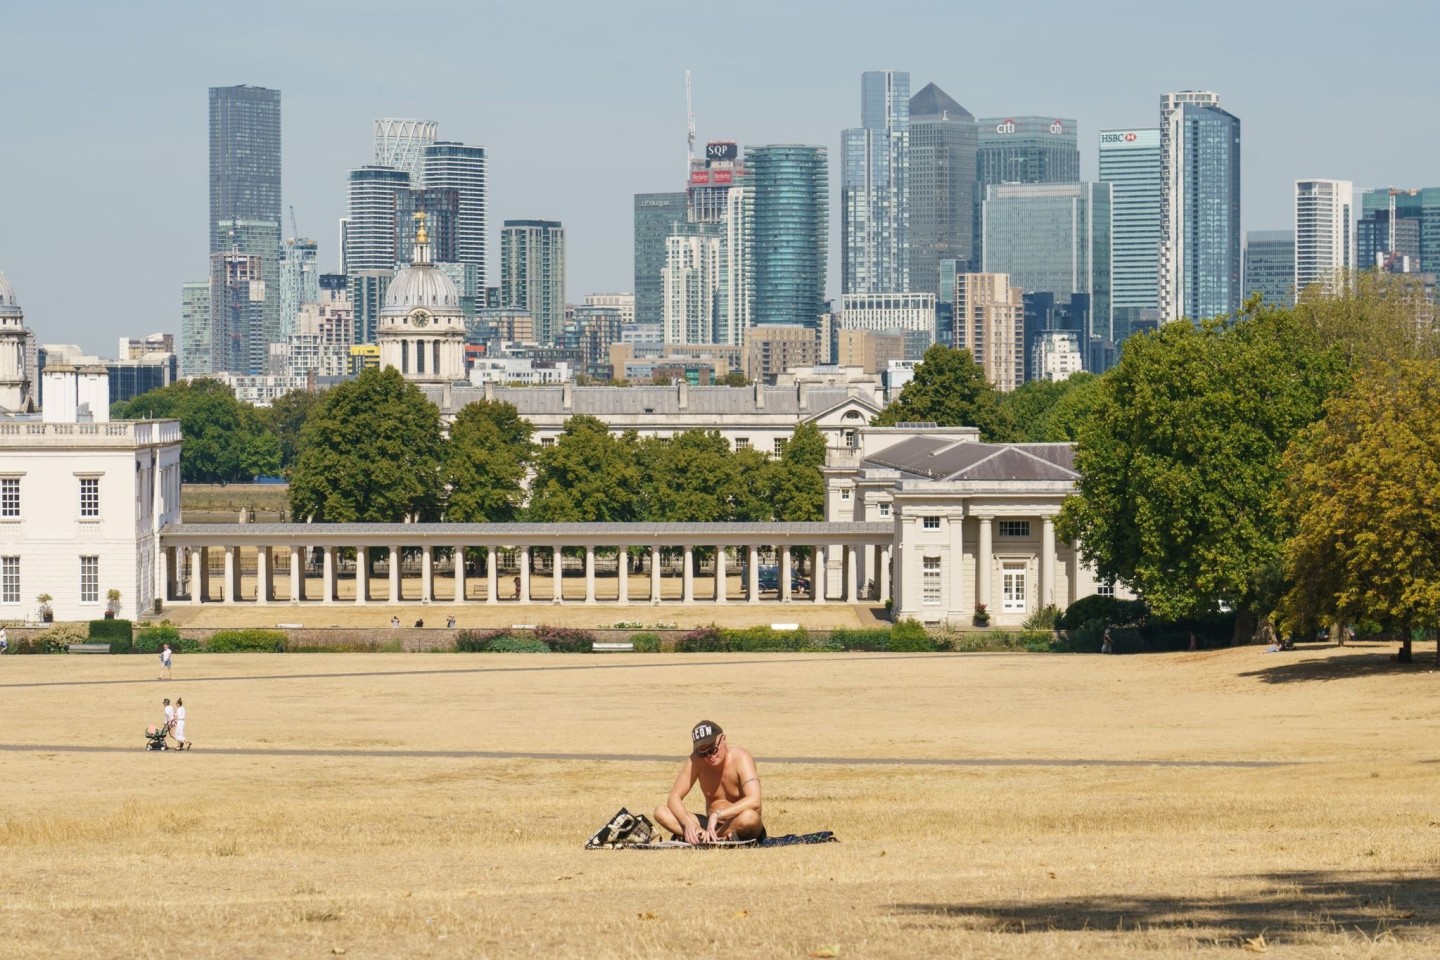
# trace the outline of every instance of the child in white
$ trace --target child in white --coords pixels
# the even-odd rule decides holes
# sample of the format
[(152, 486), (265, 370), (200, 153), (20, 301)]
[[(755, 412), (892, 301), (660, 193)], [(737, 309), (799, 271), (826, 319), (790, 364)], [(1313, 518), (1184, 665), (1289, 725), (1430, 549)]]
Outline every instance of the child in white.
[(183, 698), (177, 698), (174, 717), (174, 736), (179, 745), (179, 749), (183, 750), (189, 748), (185, 737), (185, 727), (186, 713), (183, 704)]

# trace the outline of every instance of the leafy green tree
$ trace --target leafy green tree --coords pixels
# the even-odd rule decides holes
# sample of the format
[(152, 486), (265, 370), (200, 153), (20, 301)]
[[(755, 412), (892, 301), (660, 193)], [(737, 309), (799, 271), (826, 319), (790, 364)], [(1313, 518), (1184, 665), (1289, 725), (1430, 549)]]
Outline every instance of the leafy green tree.
[(182, 433), (181, 474), (183, 482), (208, 483), (247, 481), (257, 474), (272, 473), (278, 468), (278, 447), (262, 438), (264, 428), (254, 408), (237, 400), (232, 390), (219, 380), (199, 378), (172, 384), (114, 405), (110, 414), (117, 419), (179, 419)]
[(1342, 358), (1288, 311), (1261, 311), (1232, 325), (1213, 320), (1198, 326), (1177, 322), (1127, 341), (1121, 362), (1102, 378), (1093, 414), (1080, 428), (1076, 460), (1081, 477), (1079, 495), (1068, 500), (1061, 515), (1061, 537), (1079, 539), (1083, 557), (1095, 566), (1100, 577), (1128, 583), (1161, 617), (1172, 619), (1207, 614), (1223, 604), (1237, 610), (1237, 634), (1245, 634), (1276, 599), (1273, 578), (1289, 528), (1282, 510), (1281, 454), (1300, 430), (1320, 416), (1322, 401), (1345, 378)]
[[(1304, 291), (1294, 310), (1299, 322), (1314, 329), (1322, 342), (1335, 344), (1351, 367), (1356, 369), (1374, 362), (1392, 362), (1407, 359), (1440, 359), (1440, 328), (1436, 324), (1435, 308), (1426, 294), (1424, 281), (1416, 275), (1402, 275), (1366, 271), (1357, 274), (1342, 292), (1330, 295), (1317, 286)], [(1256, 301), (1246, 306), (1251, 313), (1259, 309)]]
[(279, 397), (268, 407), (257, 411), (262, 425), (275, 439), (279, 459), (278, 469), (281, 474), (288, 475), (298, 456), (301, 434), (306, 421), (323, 401), (324, 391), (293, 390)]
[(632, 439), (613, 437), (603, 422), (591, 416), (579, 415), (570, 418), (553, 446), (540, 450), (528, 513), (531, 519), (542, 522), (630, 522), (638, 517), (640, 505), (640, 472), (636, 465), (636, 448)]
[(973, 426), (979, 428), (982, 441), (1007, 441), (1013, 437), (1013, 428), (999, 402), (997, 392), (985, 377), (984, 372), (966, 348), (957, 350), (938, 344), (929, 348), (914, 371), (914, 377), (902, 390), (900, 396), (879, 413), (873, 421), (875, 425), (892, 426), (902, 422), (933, 422), (940, 426)]
[(668, 439), (647, 438), (639, 442), (643, 451), (637, 460), (644, 465), (644, 519), (662, 522), (723, 522), (737, 518), (736, 500), (744, 503), (748, 498), (739, 462), (725, 439), (716, 431), (691, 430), (679, 433)]
[(742, 387), (749, 386), (750, 382), (742, 371), (736, 370), (732, 370), (719, 380), (719, 385), (734, 387)]
[(301, 432), (299, 455), (292, 471), (289, 491), (292, 517), (327, 522), (398, 522), (411, 518), (426, 522), (440, 519), (442, 439), (439, 409), (413, 384), (406, 382), (397, 370), (365, 369), (357, 379), (330, 389)]
[(823, 435), (812, 422), (797, 425), (783, 446), (781, 456), (767, 464), (764, 480), (764, 502), (769, 505), (770, 513), (765, 519), (789, 522), (807, 522), (824, 520), (825, 481), (820, 469), (825, 460), (826, 443)]
[(511, 522), (519, 518), (524, 497), (523, 483), (533, 456), (533, 425), (519, 416), (517, 408), (507, 402), (481, 400), (463, 407), (456, 415), (444, 453), (442, 476), (447, 489), (446, 518), (456, 522)]
[(1291, 447), (1284, 461), (1296, 531), (1287, 544), (1286, 571), (1289, 584), (1283, 607), (1288, 622), (1299, 629), (1324, 620), (1347, 622), (1373, 621), (1402, 634), (1407, 658), (1412, 628), (1440, 624), (1440, 415), (1440, 361), (1411, 359), (1389, 364), (1373, 364), (1359, 371), (1353, 384), (1327, 401), (1324, 418), (1310, 426)]
[(1084, 412), (1083, 400), (1090, 398), (1099, 377), (1088, 373), (1077, 373), (1062, 381), (1035, 380), (999, 397), (1000, 407), (1013, 426), (1013, 439), (1023, 442), (1066, 442), (1075, 440)]

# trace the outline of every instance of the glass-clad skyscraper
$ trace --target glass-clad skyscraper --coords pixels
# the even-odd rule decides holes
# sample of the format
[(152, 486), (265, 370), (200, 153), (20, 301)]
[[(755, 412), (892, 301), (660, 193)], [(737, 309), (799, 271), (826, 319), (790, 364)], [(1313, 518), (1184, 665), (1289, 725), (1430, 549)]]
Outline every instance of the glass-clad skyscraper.
[(1099, 141), (1099, 179), (1111, 185), (1112, 195), (1112, 328), (1109, 339), (1119, 345), (1132, 333), (1155, 325), (1157, 317), (1157, 284), (1160, 240), (1161, 176), (1159, 129), (1101, 130)]
[[(423, 150), (423, 188), (428, 191), (455, 191), (457, 206), (454, 228), (453, 260), (448, 261), (474, 265), (482, 287), (486, 277), (487, 185), (486, 177), (487, 161), (485, 148), (456, 142), (442, 141), (426, 145)], [(402, 246), (401, 251), (410, 249)]]
[(666, 243), (675, 226), (687, 222), (687, 194), (683, 191), (674, 192), (635, 194), (634, 201), (633, 263), (634, 267), (635, 323), (659, 326), (663, 320), (663, 284), (662, 273), (666, 263)]
[(753, 190), (753, 210), (750, 277), (753, 285), (752, 310), (754, 325), (801, 325), (816, 327), (825, 308), (826, 267), (828, 222), (828, 176), (826, 148), (819, 146), (769, 145), (746, 148), (745, 153)]
[(845, 293), (899, 292), (909, 290), (909, 73), (901, 71), (869, 71), (862, 73), (861, 126), (842, 132), (841, 181), (842, 239), (842, 288)]
[(1440, 188), (1404, 189), (1390, 187), (1365, 190), (1362, 196), (1360, 216), (1357, 226), (1357, 263), (1361, 269), (1379, 269), (1391, 272), (1436, 272), (1440, 267)]
[(542, 345), (553, 344), (563, 328), (565, 308), (565, 235), (561, 222), (544, 220), (505, 220), (501, 231), (501, 290), (503, 306), (527, 309), (533, 319), (536, 340)]
[[(1080, 181), (1080, 160), (1076, 122), (1072, 119), (1035, 116), (984, 118), (977, 121), (978, 137), (976, 162), (977, 206), (984, 202), (986, 186), (1007, 183), (1071, 183)], [(975, 226), (973, 259), (978, 262), (983, 256), (983, 237), (977, 213)]]
[(1288, 306), (1295, 301), (1295, 259), (1296, 241), (1294, 232), (1289, 230), (1247, 231), (1245, 236), (1243, 300), (1259, 292), (1264, 303), (1271, 306)]
[[(978, 128), (974, 116), (932, 82), (910, 99), (909, 236), (910, 290), (935, 293), (942, 302), (953, 302), (953, 260), (970, 262), (973, 256), (976, 209), (975, 193)], [(942, 277), (940, 263), (950, 261), (952, 281), (947, 291)]]
[(1240, 120), (1218, 106), (1218, 96), (1210, 92), (1186, 91), (1161, 96), (1162, 229), (1158, 283), (1158, 305), (1161, 323), (1183, 318), (1194, 320), (1236, 313), (1241, 303), (1240, 160)]

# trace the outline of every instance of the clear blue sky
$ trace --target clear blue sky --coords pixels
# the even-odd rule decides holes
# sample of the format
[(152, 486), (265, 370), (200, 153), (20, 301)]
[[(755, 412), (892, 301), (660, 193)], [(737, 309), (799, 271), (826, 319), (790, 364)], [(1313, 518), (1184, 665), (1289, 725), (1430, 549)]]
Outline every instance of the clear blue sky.
[[(117, 336), (179, 330), (180, 284), (206, 276), (208, 87), (246, 83), (282, 90), (284, 197), (295, 209), (301, 233), (319, 240), (322, 270), (338, 266), (336, 221), (344, 212), (346, 171), (371, 161), (372, 119), (389, 116), (438, 120), (441, 136), (489, 148), (492, 234), (506, 218), (559, 218), (568, 229), (568, 298), (576, 303), (586, 292), (630, 290), (632, 194), (683, 188), (685, 137), (683, 71), (693, 70), (699, 139), (825, 144), (831, 153), (832, 211), (839, 132), (859, 121), (859, 74), (866, 69), (908, 69), (914, 90), (933, 80), (976, 115), (1051, 114), (1079, 122), (1083, 176), (1094, 178), (1098, 129), (1156, 124), (1160, 92), (1211, 89), (1242, 123), (1244, 229), (1289, 228), (1294, 178), (1348, 178), (1362, 187), (1440, 185), (1440, 78), (1426, 43), (1440, 25), (1440, 4), (1401, 0), (1371, 14), (1351, 3), (1216, 0), (1183, 8), (1131, 0), (1037, 0), (1023, 4), (752, 1), (688, 4), (616, 0), (606, 3), (386, 2), (86, 2), (7, 0), (0, 35), (4, 72), (0, 74), (0, 262), (41, 342), (74, 342), (111, 357)], [(498, 276), (498, 247), (492, 239), (490, 283)], [(832, 228), (831, 293), (838, 287)]]

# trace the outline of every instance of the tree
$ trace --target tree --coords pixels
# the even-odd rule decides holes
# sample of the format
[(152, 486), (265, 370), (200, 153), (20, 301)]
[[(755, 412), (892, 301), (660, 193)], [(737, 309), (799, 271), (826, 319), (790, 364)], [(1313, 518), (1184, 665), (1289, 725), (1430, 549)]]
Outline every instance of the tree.
[[(1366, 271), (1357, 274), (1341, 293), (1331, 295), (1318, 286), (1303, 292), (1294, 311), (1301, 323), (1314, 329), (1321, 341), (1336, 344), (1351, 367), (1357, 369), (1373, 362), (1440, 358), (1440, 328), (1436, 324), (1436, 309), (1427, 296), (1423, 280), (1419, 276)], [(1256, 308), (1257, 298), (1246, 306), (1252, 313)]]
[(1079, 425), (1085, 414), (1085, 404), (1093, 399), (1098, 376), (1088, 373), (1077, 373), (1061, 381), (1037, 380), (1029, 382), (999, 398), (1000, 407), (1013, 426), (1013, 436), (1017, 441), (1048, 443), (1073, 441), (1077, 436)]
[(1391, 364), (1372, 364), (1359, 372), (1353, 384), (1326, 402), (1324, 418), (1310, 426), (1293, 444), (1284, 461), (1295, 531), (1286, 546), (1286, 573), (1290, 584), (1282, 607), (1291, 627), (1309, 627), (1323, 619), (1344, 622), (1373, 621), (1404, 636), (1407, 659), (1412, 628), (1440, 624), (1440, 416), (1440, 361), (1411, 359)]
[(900, 396), (877, 415), (872, 423), (882, 426), (893, 426), (902, 422), (933, 422), (940, 426), (973, 426), (980, 429), (982, 441), (1005, 441), (1011, 438), (1013, 430), (999, 403), (996, 390), (986, 379), (982, 368), (974, 362), (968, 349), (957, 350), (938, 344), (929, 348), (914, 371), (914, 378), (904, 386)]
[(528, 513), (531, 519), (541, 522), (628, 522), (637, 518), (640, 504), (640, 473), (636, 466), (635, 443), (630, 439), (613, 437), (603, 422), (591, 416), (579, 415), (570, 418), (553, 446), (540, 450)]
[(288, 475), (298, 456), (301, 434), (306, 421), (323, 401), (324, 391), (312, 392), (300, 389), (288, 392), (277, 398), (269, 407), (257, 411), (262, 425), (275, 439), (278, 448), (279, 472), (283, 475)]
[(456, 522), (511, 522), (519, 518), (524, 496), (524, 480), (533, 455), (533, 425), (519, 416), (517, 408), (506, 402), (481, 400), (467, 405), (459, 411), (451, 428), (443, 459), (442, 475), (447, 491), (446, 518)]
[(823, 435), (813, 423), (800, 423), (795, 427), (790, 438), (783, 446), (780, 459), (768, 462), (764, 483), (765, 501), (770, 507), (769, 519), (788, 522), (808, 522), (824, 520), (825, 483), (820, 469), (825, 460), (826, 443)]
[(172, 384), (114, 405), (110, 414), (117, 419), (137, 419), (154, 418), (179, 420), (183, 439), (181, 458), (181, 481), (192, 483), (211, 483), (247, 481), (257, 474), (272, 473), (279, 467), (279, 447), (265, 436), (266, 432), (253, 406), (240, 402), (223, 382), (206, 377)]
[(1341, 356), (1289, 311), (1257, 311), (1231, 326), (1216, 320), (1197, 326), (1179, 322), (1128, 340), (1120, 363), (1102, 378), (1093, 414), (1080, 428), (1075, 464), (1081, 474), (1079, 495), (1068, 500), (1061, 515), (1060, 536), (1079, 540), (1083, 558), (1095, 566), (1100, 577), (1131, 585), (1159, 616), (1175, 619), (1212, 613), (1225, 604), (1237, 611), (1237, 634), (1245, 633), (1254, 612), (1266, 613), (1277, 599), (1274, 576), (1289, 529), (1282, 510), (1281, 456), (1294, 435), (1320, 416), (1322, 400), (1345, 378)]
[(442, 440), (439, 409), (413, 384), (406, 382), (397, 370), (365, 369), (357, 379), (329, 389), (302, 429), (299, 454), (291, 474), (290, 499), (292, 517), (327, 522), (398, 522), (408, 519), (438, 521), (442, 496), (440, 471)]
[(644, 508), (642, 519), (661, 522), (725, 522), (737, 519), (737, 499), (742, 507), (749, 499), (738, 461), (728, 442), (716, 431), (691, 430), (679, 433), (670, 438), (647, 438), (641, 441), (638, 462), (643, 465)]

